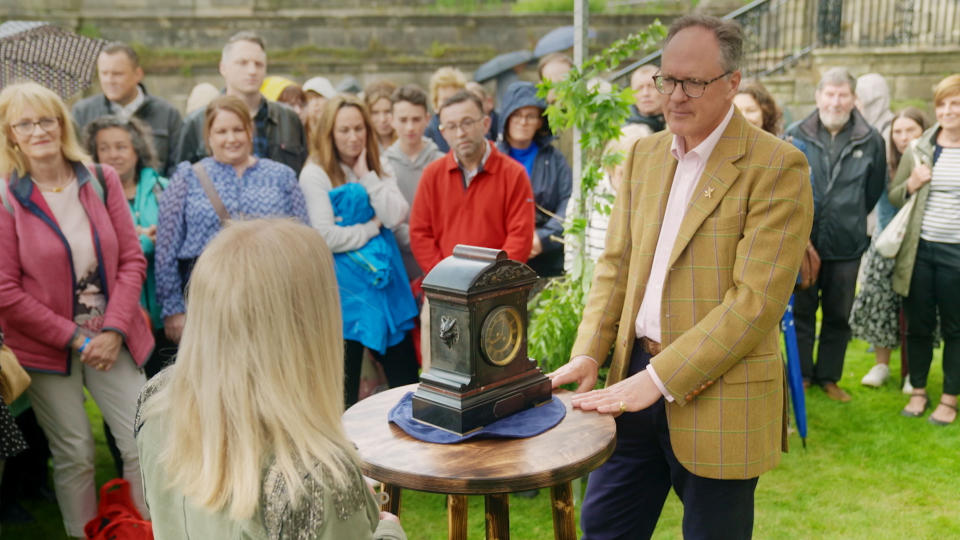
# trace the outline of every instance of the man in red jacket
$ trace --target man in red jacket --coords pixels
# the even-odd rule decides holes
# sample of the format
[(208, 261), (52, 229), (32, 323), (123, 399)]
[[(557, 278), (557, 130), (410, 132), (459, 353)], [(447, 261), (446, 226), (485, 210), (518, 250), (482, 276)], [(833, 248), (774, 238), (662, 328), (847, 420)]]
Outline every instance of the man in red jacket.
[(427, 274), (439, 261), (452, 254), (454, 245), (465, 244), (506, 250), (511, 259), (525, 262), (530, 252), (534, 227), (534, 200), (529, 180), (522, 165), (502, 155), (485, 137), (490, 120), (483, 112), (480, 100), (467, 91), (460, 91), (442, 104), (439, 112), (441, 132), (451, 148), (447, 155), (427, 166), (423, 173), (413, 204), (410, 220), (411, 249), (422, 270)]
[[(444, 101), (438, 112), (441, 132), (451, 148), (450, 152), (425, 168), (414, 199), (410, 219), (410, 243), (415, 259), (425, 274), (444, 258), (451, 255), (455, 245), (464, 244), (505, 250), (511, 259), (526, 262), (531, 249), (534, 231), (534, 200), (531, 185), (523, 165), (500, 153), (485, 137), (491, 120), (483, 112), (481, 101), (469, 91), (460, 91)], [(429, 315), (426, 303), (421, 316), (423, 370), (429, 367)]]

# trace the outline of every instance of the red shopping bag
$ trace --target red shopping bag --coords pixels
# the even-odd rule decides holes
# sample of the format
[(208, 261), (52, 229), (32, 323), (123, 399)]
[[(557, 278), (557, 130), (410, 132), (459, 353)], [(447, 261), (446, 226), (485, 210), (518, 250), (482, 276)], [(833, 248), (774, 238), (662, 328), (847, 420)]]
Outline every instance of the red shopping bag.
[(143, 519), (133, 503), (130, 492), (130, 484), (121, 477), (108, 482), (101, 487), (97, 515), (83, 527), (87, 540), (153, 540), (153, 536), (151, 523)]

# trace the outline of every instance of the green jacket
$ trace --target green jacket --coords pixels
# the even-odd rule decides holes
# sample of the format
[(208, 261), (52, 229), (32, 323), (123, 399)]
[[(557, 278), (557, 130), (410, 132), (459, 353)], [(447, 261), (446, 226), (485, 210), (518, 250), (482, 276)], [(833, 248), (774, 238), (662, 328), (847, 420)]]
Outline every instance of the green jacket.
[(170, 369), (163, 371), (146, 383), (138, 401), (134, 432), (139, 453), (145, 500), (150, 512), (155, 538), (169, 540), (207, 539), (264, 540), (307, 538), (318, 540), (406, 540), (406, 535), (398, 523), (379, 520), (379, 509), (358, 468), (352, 472), (348, 487), (339, 488), (314, 478), (327, 476), (322, 468), (318, 476), (304, 474), (303, 496), (294, 507), (290, 505), (287, 487), (276, 463), (268, 464), (262, 471), (260, 504), (252, 516), (245, 519), (233, 519), (225, 509), (214, 511), (195, 504), (175, 486), (169, 485), (160, 454), (162, 443), (169, 434), (166, 417), (160, 416), (145, 419), (142, 413), (144, 403), (155, 396), (158, 389), (168, 382)]
[(916, 163), (915, 155), (919, 156), (920, 160), (932, 166), (936, 138), (939, 132), (939, 124), (935, 124), (921, 135), (915, 147), (908, 147), (902, 157), (896, 174), (888, 190), (888, 196), (891, 203), (898, 208), (902, 207), (911, 196), (917, 197), (907, 227), (901, 246), (896, 258), (892, 279), (894, 291), (902, 296), (908, 296), (921, 230), (922, 221), (931, 183), (926, 183), (912, 195), (907, 193), (907, 182)]
[[(129, 202), (135, 226), (145, 228), (158, 224), (158, 201), (160, 195), (167, 185), (168, 179), (161, 177), (153, 168), (145, 168), (141, 170), (135, 198)], [(141, 304), (148, 312), (151, 318), (152, 326), (156, 329), (162, 328), (163, 322), (161, 307), (157, 299), (154, 266), (154, 256), (155, 246), (153, 241), (145, 234), (140, 234), (141, 247), (147, 262), (147, 272), (141, 295)]]

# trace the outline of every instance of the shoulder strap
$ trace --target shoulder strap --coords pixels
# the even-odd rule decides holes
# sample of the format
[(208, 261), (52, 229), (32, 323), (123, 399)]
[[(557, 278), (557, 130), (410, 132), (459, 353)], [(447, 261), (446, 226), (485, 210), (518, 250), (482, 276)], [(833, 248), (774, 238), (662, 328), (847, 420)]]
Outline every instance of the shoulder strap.
[(192, 168), (219, 218), (222, 226), (231, 218), (222, 200), (219, 196), (206, 170), (200, 162), (193, 164)]
[(102, 168), (100, 164), (95, 164), (94, 167), (95, 178), (96, 180), (93, 184), (94, 189), (102, 202), (106, 205), (107, 197), (107, 185)]

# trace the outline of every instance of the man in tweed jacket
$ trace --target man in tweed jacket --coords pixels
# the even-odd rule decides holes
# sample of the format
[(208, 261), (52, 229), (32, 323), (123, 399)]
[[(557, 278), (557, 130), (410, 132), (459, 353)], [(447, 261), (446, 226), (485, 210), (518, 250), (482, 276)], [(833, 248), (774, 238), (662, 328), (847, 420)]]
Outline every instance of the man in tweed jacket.
[[(753, 499), (758, 476), (776, 465), (785, 446), (785, 386), (777, 326), (791, 294), (812, 224), (812, 200), (808, 163), (798, 149), (749, 125), (732, 104), (741, 78), (738, 66), (742, 51), (742, 29), (734, 22), (696, 15), (675, 20), (667, 37), (660, 74), (655, 76), (669, 130), (637, 141), (626, 161), (626, 176), (613, 209), (604, 252), (600, 258), (570, 362), (550, 375), (554, 384), (579, 383), (573, 406), (617, 416), (617, 447), (611, 459), (591, 474), (580, 519), (585, 539), (642, 538), (651, 536), (671, 485), (684, 504), (683, 532), (686, 538), (750, 538), (753, 525)], [(590, 391), (596, 383), (598, 366), (614, 348), (606, 389)]]

